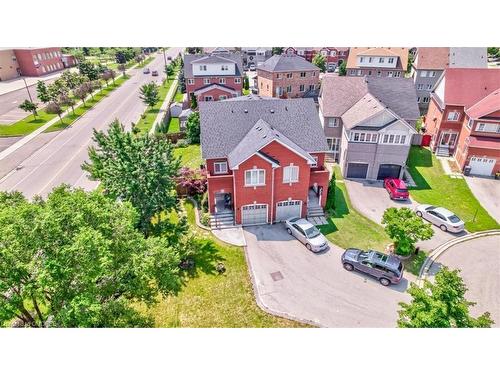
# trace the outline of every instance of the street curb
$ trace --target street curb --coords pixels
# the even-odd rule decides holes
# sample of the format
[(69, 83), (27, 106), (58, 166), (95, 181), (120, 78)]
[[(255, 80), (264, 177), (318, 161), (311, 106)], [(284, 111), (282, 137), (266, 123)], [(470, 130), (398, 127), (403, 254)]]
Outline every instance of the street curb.
[(419, 275), (417, 281), (417, 286), (422, 287), (424, 281), (427, 277), (430, 269), (435, 261), (446, 251), (451, 247), (460, 243), (479, 238), (489, 236), (500, 235), (500, 230), (489, 230), (485, 231), (479, 232), (474, 233), (448, 241), (434, 249), (429, 255), (424, 262), (419, 272)]
[(257, 306), (265, 312), (271, 315), (305, 324), (320, 328), (326, 328), (326, 327), (315, 321), (310, 320), (297, 317), (285, 312), (275, 310), (267, 306), (266, 305), (261, 298), (256, 284), (255, 275), (250, 261), (248, 253), (247, 246), (243, 246), (244, 250), (245, 258), (248, 269), (249, 274)]

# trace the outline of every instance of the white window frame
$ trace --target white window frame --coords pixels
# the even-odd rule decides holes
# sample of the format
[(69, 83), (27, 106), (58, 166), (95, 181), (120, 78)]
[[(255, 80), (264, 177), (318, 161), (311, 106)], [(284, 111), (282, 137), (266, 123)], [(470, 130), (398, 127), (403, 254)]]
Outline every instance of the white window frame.
[(328, 118), (328, 127), (334, 128), (338, 127), (339, 123), (338, 125), (338, 118), (333, 117), (329, 117), (331, 118)]
[(288, 183), (290, 184), (299, 182), (299, 167), (292, 164), (290, 164), (290, 165), (283, 168), (283, 183)]
[(422, 91), (424, 88), (424, 84), (420, 84), (422, 83), (418, 84), (417, 85), (417, 90)]
[(391, 58), (388, 58), (388, 63), (392, 64), (394, 62), (394, 58), (393, 57), (389, 57)]
[(280, 73), (277, 73), (276, 75), (276, 79), (281, 79), (282, 77)]
[(235, 84), (240, 84), (241, 82), (241, 78), (235, 78), (234, 81)]
[(403, 134), (394, 134), (388, 133), (383, 135), (383, 138), (382, 136), (379, 143), (384, 144), (405, 145), (407, 140), (407, 136)]
[(349, 137), (349, 141), (353, 142), (362, 143), (377, 143), (378, 139), (378, 134), (376, 133), (364, 132), (356, 131), (352, 131)]
[(401, 72), (400, 71), (396, 71), (395, 73), (394, 71), (394, 77), (397, 78), (401, 77)]
[(385, 58), (383, 57), (379, 57), (379, 63), (384, 63), (385, 62)]
[(471, 130), (474, 120), (471, 118), (470, 117), (466, 125), (467, 129)]
[(360, 57), (360, 63), (363, 63), (364, 61), (364, 57)]
[(293, 78), (293, 73), (286, 73), (286, 78), (288, 79)]
[(387, 77), (388, 76), (389, 77), (393, 77), (394, 72), (392, 71), (388, 71)]
[(500, 133), (500, 126), (499, 124), (491, 123), (478, 123), (476, 127), (476, 131), (479, 132), (498, 133)]
[(204, 81), (205, 86), (207, 84), (210, 84), (210, 78), (204, 78), (203, 83)]
[(447, 121), (452, 122), (458, 122), (460, 118), (460, 112), (456, 111), (449, 111), (447, 114)]
[(423, 69), (420, 73), (420, 77), (427, 77), (428, 73), (428, 71), (424, 70)]
[(219, 78), (219, 84), (225, 84), (226, 82), (225, 78)]
[(299, 92), (305, 92), (305, 85), (303, 84), (302, 83), (299, 87)]
[(291, 93), (292, 91), (292, 86), (290, 85), (289, 84), (286, 88), (286, 93)]
[(207, 71), (207, 65), (200, 65), (199, 68), (200, 71)]
[(318, 167), (318, 163), (319, 157), (314, 155), (311, 155), (312, 157), (315, 161), (315, 163), (311, 164), (310, 167), (312, 168), (316, 168)]
[(209, 102), (209, 101), (213, 101), (213, 96), (204, 96), (204, 101)]
[(432, 91), (432, 89), (433, 85), (431, 84), (427, 84), (426, 87), (427, 92), (428, 91)]
[[(254, 168), (255, 169), (246, 170), (245, 173), (245, 186), (248, 187), (264, 186), (265, 184), (265, 176), (266, 172), (264, 169), (260, 169)], [(262, 175), (262, 183), (260, 180)]]
[(429, 103), (430, 101), (430, 97), (424, 97), (422, 101), (424, 103)]
[(194, 79), (188, 79), (187, 82), (188, 85), (194, 85), (195, 81)]
[(421, 99), (421, 98), (419, 95), (417, 98), (417, 103), (420, 103)]
[(222, 71), (228, 71), (229, 70), (228, 65), (222, 65), (221, 68)]
[(228, 171), (228, 166), (226, 161), (222, 161), (220, 162), (214, 162), (214, 174), (226, 174)]
[(436, 71), (430, 71), (429, 73), (429, 77), (435, 77), (436, 75)]
[(302, 78), (306, 77), (306, 72), (301, 72), (300, 75), (301, 79)]
[(219, 95), (219, 100), (226, 100), (227, 99), (227, 95)]

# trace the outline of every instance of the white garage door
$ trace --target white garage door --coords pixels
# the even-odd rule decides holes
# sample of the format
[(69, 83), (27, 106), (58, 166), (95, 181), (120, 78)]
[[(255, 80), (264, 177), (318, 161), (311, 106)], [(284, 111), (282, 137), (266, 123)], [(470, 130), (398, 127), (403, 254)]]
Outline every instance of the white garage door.
[(242, 225), (248, 225), (267, 224), (267, 204), (254, 204), (252, 205), (247, 205), (242, 207)]
[(277, 203), (276, 212), (276, 221), (279, 222), (294, 217), (301, 217), (302, 201), (298, 200), (293, 200), (289, 201), (282, 201)]
[(491, 175), (496, 162), (496, 160), (495, 159), (487, 158), (475, 157), (471, 157), (469, 164), (471, 168), (471, 174), (482, 175)]

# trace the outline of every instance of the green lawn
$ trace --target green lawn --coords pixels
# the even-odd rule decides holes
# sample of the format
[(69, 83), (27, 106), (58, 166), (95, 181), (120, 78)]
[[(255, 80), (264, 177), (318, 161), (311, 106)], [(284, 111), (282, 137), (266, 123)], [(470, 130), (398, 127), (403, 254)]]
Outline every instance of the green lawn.
[(58, 131), (63, 129), (70, 125), (83, 115), (90, 109), (100, 102), (103, 98), (107, 97), (110, 93), (123, 84), (129, 77), (127, 76), (125, 77), (121, 76), (115, 80), (115, 84), (111, 83), (106, 87), (102, 89), (98, 94), (94, 94), (94, 98), (86, 101), (85, 105), (75, 108), (75, 113), (71, 112), (63, 118), (63, 122), (59, 121), (54, 124), (44, 131), (49, 132)]
[(393, 242), (386, 234), (382, 226), (374, 222), (357, 212), (351, 205), (347, 192), (345, 184), (343, 183), (339, 168), (335, 168), (337, 180), (335, 194), (335, 212), (327, 218), (328, 224), (319, 227), (322, 233), (332, 242), (343, 248), (354, 247), (362, 249), (372, 249), (384, 251), (386, 245)]
[[(42, 109), (37, 111), (38, 114), (36, 120), (33, 115), (31, 115), (11, 125), (0, 125), (0, 137), (17, 136), (21, 136), (29, 134), (45, 124), (57, 116), (54, 114), (48, 114)], [(59, 130), (67, 126), (82, 114), (82, 109), (78, 109), (75, 111), (76, 117), (72, 114), (67, 115), (64, 119), (67, 124), (60, 124), (60, 122), (50, 127), (47, 131), (52, 131)], [(102, 94), (95, 95), (95, 100), (93, 104), (90, 103), (93, 101), (87, 101), (90, 107), (96, 103), (114, 89), (113, 84), (110, 84), (110, 86), (104, 89)], [(116, 87), (120, 86), (129, 77), (123, 78), (121, 75), (119, 78), (115, 79)], [(67, 106), (62, 108), (67, 109)]]
[(428, 148), (424, 148), (413, 146), (410, 151), (408, 162), (409, 171), (418, 187), (410, 188), (410, 192), (413, 198), (420, 203), (425, 204), (430, 204), (444, 207), (454, 212), (465, 222), (465, 226), (468, 231), (473, 232), (500, 228), (500, 226), (487, 212), (479, 203), (470, 190), (465, 180), (460, 178), (451, 178), (445, 174), (439, 161), (431, 152)]
[(180, 123), (179, 118), (171, 117), (169, 121), (167, 133), (176, 133), (180, 131)]
[(138, 134), (143, 134), (149, 132), (154, 123), (162, 105), (166, 98), (168, 92), (170, 88), (174, 81), (175, 80), (170, 80), (159, 87), (159, 91), (160, 99), (156, 105), (151, 108), (149, 108), (144, 112), (145, 116), (140, 118), (140, 119), (136, 126), (140, 131)]
[[(243, 249), (238, 247), (230, 246), (217, 241), (210, 233), (206, 232), (195, 226), (194, 219), (194, 209), (192, 203), (187, 201), (184, 205), (191, 228), (197, 234), (201, 252), (195, 259), (196, 269), (186, 277), (184, 286), (177, 295), (161, 298), (158, 304), (148, 308), (141, 306), (142, 310), (154, 316), (156, 327), (301, 327), (305, 325), (265, 313), (256, 304)], [(223, 262), (227, 271), (221, 275), (217, 274), (214, 267), (219, 262)]]
[(194, 144), (196, 145), (189, 145), (185, 147), (178, 147), (174, 149), (174, 156), (181, 157), (181, 164), (192, 169), (198, 169), (203, 162), (201, 156), (201, 152), (200, 145)]
[(178, 89), (175, 95), (174, 100), (174, 101), (178, 103), (182, 103), (183, 102), (183, 98), (184, 94)]

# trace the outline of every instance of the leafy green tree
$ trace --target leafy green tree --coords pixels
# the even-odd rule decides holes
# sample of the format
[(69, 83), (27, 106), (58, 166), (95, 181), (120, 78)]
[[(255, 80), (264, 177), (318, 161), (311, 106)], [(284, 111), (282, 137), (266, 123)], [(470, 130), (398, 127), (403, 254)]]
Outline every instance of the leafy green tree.
[(195, 110), (198, 106), (197, 102), (197, 98), (195, 94), (194, 93), (190, 93), (191, 105), (190, 104), (191, 109)]
[(63, 121), (62, 116), (61, 116), (64, 111), (61, 105), (58, 101), (52, 101), (46, 106), (45, 111), (50, 114), (57, 114), (60, 119), (62, 125)]
[(400, 303), (401, 309), (399, 313), (398, 326), (402, 328), (489, 328), (494, 322), (487, 311), (477, 318), (470, 317), (469, 307), (476, 304), (465, 299), (465, 294), (467, 289), (462, 279), (459, 275), (459, 270), (451, 270), (444, 267), (436, 274), (434, 285), (426, 279), (422, 288), (412, 283), (408, 291), (412, 298), (411, 303)]
[(199, 144), (200, 142), (200, 121), (199, 112), (195, 112), (191, 113), (187, 120), (186, 125), (186, 137), (191, 144)]
[(72, 112), (74, 116), (75, 114), (75, 107), (74, 109), (75, 102), (74, 98), (67, 94), (63, 94), (59, 96), (59, 100), (60, 104), (65, 106), (69, 106), (72, 108)]
[(414, 244), (419, 240), (426, 240), (431, 238), (433, 234), (431, 224), (424, 222), (421, 218), (417, 216), (413, 210), (405, 207), (399, 209), (392, 207), (385, 210), (382, 219), (382, 224), (385, 224), (385, 230), (389, 237), (394, 240), (396, 252), (401, 255), (409, 255), (414, 248)]
[(326, 201), (325, 208), (327, 211), (334, 210), (335, 208), (335, 199), (336, 179), (335, 172), (333, 172), (329, 183), (328, 190), (327, 200)]
[(412, 65), (414, 60), (414, 58), (410, 53), (407, 64), (406, 72), (409, 73), (411, 72)]
[(137, 136), (125, 131), (121, 124), (116, 119), (109, 127), (108, 133), (94, 131), (93, 139), (97, 145), (89, 147), (89, 156), (90, 162), (85, 162), (82, 168), (89, 173), (92, 179), (100, 181), (106, 195), (114, 199), (129, 202), (134, 206), (139, 214), (138, 227), (145, 235), (161, 232), (164, 219), (162, 214), (177, 210), (176, 179), (180, 165), (179, 159), (173, 156), (173, 150), (170, 142), (147, 135), (143, 136)]
[(246, 90), (249, 90), (249, 79), (247, 75), (245, 75), (244, 80), (243, 88)]
[(178, 83), (180, 92), (184, 94), (185, 92), (186, 94), (186, 86), (185, 81), (184, 72), (182, 69), (179, 73), (179, 78)]
[(320, 70), (320, 71), (324, 73), (326, 70), (326, 57), (319, 53), (317, 53), (314, 57), (312, 61), (313, 64), (317, 66)]
[(18, 107), (26, 112), (31, 112), (36, 120), (37, 116), (37, 104), (27, 99)]
[(78, 73), (74, 73), (68, 70), (67, 70), (62, 73), (62, 74), (60, 78), (61, 79), (65, 82), (65, 84), (68, 88), (72, 90), (82, 83), (81, 81), (82, 75), (81, 77)]
[(40, 81), (40, 79), (37, 83), (37, 89), (36, 87), (37, 93), (37, 97), (41, 102), (45, 104), (49, 102), (51, 99), (48, 89), (44, 81)]
[(89, 56), (90, 54), (90, 48), (86, 47), (83, 47), (82, 50), (84, 56)]
[(125, 57), (125, 55), (123, 51), (117, 51), (115, 57), (116, 62), (119, 64), (125, 64), (127, 61)]
[(500, 48), (498, 47), (488, 47), (487, 50), (488, 55), (492, 57), (499, 57), (500, 55)]
[(99, 77), (99, 70), (96, 65), (88, 61), (83, 61), (78, 64), (78, 68), (81, 75), (83, 75), (87, 77), (89, 81), (93, 81), (98, 79)]
[(150, 107), (154, 106), (158, 103), (160, 99), (158, 86), (155, 82), (151, 82), (141, 86), (140, 91), (140, 98), (144, 103)]
[(83, 101), (83, 105), (86, 106), (85, 98), (89, 95), (89, 90), (88, 92), (89, 86), (84, 83), (83, 83), (76, 88), (73, 91), (74, 96)]
[(38, 196), (30, 202), (18, 192), (8, 193), (0, 191), (0, 304), (0, 325), (11, 324), (15, 321), (29, 327), (117, 327), (150, 326), (152, 322), (132, 307), (132, 302), (155, 303), (158, 294), (167, 295), (178, 290), (180, 285), (178, 266), (185, 246), (182, 238), (176, 243), (161, 237), (146, 238), (135, 228), (138, 218), (137, 212), (129, 203), (112, 200), (95, 191), (72, 190), (65, 185), (52, 190), (45, 202)]
[(346, 76), (347, 72), (347, 68), (346, 70), (347, 65), (346, 61), (343, 61), (339, 68), (339, 76)]
[(167, 76), (167, 82), (172, 75), (173, 77), (174, 71), (174, 66), (173, 68), (172, 64), (169, 64), (165, 66), (165, 72)]
[(284, 50), (284, 48), (282, 47), (272, 47), (272, 54), (275, 55), (279, 55), (283, 54)]

